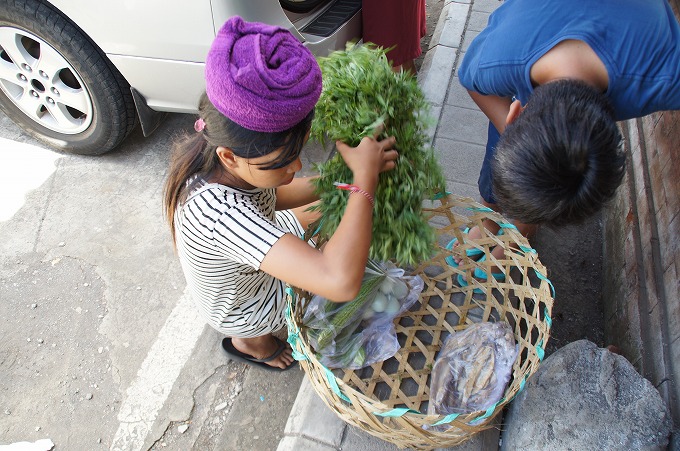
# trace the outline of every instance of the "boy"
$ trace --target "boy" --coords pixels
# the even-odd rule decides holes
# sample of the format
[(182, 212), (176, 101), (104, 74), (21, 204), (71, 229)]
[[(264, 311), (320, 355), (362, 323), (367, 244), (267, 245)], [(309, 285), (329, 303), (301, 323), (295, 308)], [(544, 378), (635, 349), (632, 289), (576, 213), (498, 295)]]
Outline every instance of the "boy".
[[(490, 121), (487, 149), (479, 181), (480, 192), (484, 204), (507, 215), (525, 236), (530, 236), (540, 223), (560, 225), (580, 221), (599, 210), (614, 194), (623, 177), (625, 161), (616, 122), (663, 110), (680, 109), (680, 28), (667, 0), (603, 0), (583, 2), (568, 0), (508, 0), (490, 16), (488, 25), (470, 45), (459, 70), (460, 81)], [(479, 230), (473, 228), (469, 233), (471, 240), (480, 236)], [(485, 224), (494, 233), (498, 224)]]

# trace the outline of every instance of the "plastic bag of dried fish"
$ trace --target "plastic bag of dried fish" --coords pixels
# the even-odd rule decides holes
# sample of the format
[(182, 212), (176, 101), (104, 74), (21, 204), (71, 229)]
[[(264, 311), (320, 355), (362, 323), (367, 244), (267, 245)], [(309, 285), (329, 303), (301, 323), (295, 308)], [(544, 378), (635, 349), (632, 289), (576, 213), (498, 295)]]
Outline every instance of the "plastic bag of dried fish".
[(484, 322), (471, 325), (464, 330), (451, 335), (446, 340), (435, 361), (431, 374), (430, 396), (428, 410), (428, 414), (448, 415), (454, 413), (463, 414), (487, 409), (500, 400), (510, 379), (513, 364), (519, 352), (512, 329), (507, 322)]

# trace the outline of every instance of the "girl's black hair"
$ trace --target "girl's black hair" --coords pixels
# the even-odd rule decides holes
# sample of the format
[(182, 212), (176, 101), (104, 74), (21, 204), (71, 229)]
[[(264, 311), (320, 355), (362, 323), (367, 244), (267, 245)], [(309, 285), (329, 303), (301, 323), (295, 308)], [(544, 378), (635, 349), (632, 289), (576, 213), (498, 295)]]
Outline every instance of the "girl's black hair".
[(220, 146), (231, 149), (237, 156), (250, 159), (268, 155), (277, 150), (282, 150), (275, 159), (259, 166), (260, 169), (269, 170), (287, 166), (298, 158), (310, 129), (314, 114), (314, 109), (299, 123), (287, 130), (279, 132), (259, 132), (244, 128), (226, 117), (214, 107), (204, 92), (199, 102), (199, 117), (203, 119), (205, 126), (202, 131), (182, 136), (174, 143), (170, 167), (164, 190), (164, 211), (170, 226), (173, 239), (175, 239), (174, 214), (191, 190), (216, 171), (224, 170), (220, 163), (216, 150)]
[(622, 148), (622, 138), (615, 120), (612, 106), (604, 95), (585, 83), (573, 80), (560, 80), (537, 87), (527, 103), (525, 110), (506, 129), (500, 138), (492, 164), (493, 178), (493, 193), (501, 210), (509, 217), (526, 223), (560, 225), (579, 222), (598, 211), (615, 193), (623, 178), (625, 170), (625, 154)]

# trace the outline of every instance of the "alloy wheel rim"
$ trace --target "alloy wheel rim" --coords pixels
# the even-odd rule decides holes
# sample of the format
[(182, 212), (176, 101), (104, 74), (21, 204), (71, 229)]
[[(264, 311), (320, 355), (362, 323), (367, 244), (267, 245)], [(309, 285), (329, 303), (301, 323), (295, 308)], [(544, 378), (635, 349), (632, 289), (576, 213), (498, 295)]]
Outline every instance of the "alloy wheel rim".
[(82, 80), (75, 69), (56, 49), (40, 38), (24, 30), (12, 27), (0, 27), (0, 88), (9, 99), (27, 116), (44, 127), (62, 134), (75, 134), (83, 132), (91, 125), (93, 114), (92, 99)]

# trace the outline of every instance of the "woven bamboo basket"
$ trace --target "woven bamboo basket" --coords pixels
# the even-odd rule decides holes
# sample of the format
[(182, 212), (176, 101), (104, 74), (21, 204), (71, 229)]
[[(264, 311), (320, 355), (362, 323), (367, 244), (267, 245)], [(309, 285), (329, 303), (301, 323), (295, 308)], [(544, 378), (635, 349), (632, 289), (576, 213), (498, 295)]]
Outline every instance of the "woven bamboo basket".
[[(320, 363), (308, 342), (301, 319), (311, 294), (295, 289), (288, 289), (288, 319), (289, 339), (296, 357), (322, 400), (343, 420), (401, 448), (428, 449), (456, 446), (468, 440), (476, 433), (493, 426), (493, 419), (522, 388), (527, 378), (537, 370), (549, 338), (554, 291), (544, 267), (526, 239), (500, 215), (470, 199), (450, 195), (424, 208), (424, 213), (437, 231), (439, 251), (431, 258), (406, 273), (422, 277), (425, 285), (418, 302), (406, 313), (395, 319), (397, 334), (401, 348), (395, 356), (387, 360), (359, 370), (330, 370)], [(519, 354), (514, 364), (510, 381), (501, 400), (487, 410), (458, 415), (426, 415), (429, 396), (430, 373), (438, 351), (448, 335), (476, 322), (501, 320), (510, 323), (519, 347)], [(447, 245), (454, 237), (463, 242), (462, 230), (466, 227), (480, 226), (485, 219), (490, 219), (501, 225), (502, 234), (494, 235), (484, 228), (482, 238), (448, 250)], [(494, 264), (506, 274), (505, 280), (500, 282), (493, 278), (480, 282), (470, 276), (477, 266), (487, 271)], [(482, 250), (488, 257), (481, 263), (467, 257), (464, 251), (473, 247)], [(495, 259), (490, 253), (494, 245), (505, 248), (505, 259)], [(454, 254), (464, 258), (457, 267), (450, 266), (446, 260)], [(463, 274), (470, 283), (462, 288), (457, 282), (459, 274)]]

